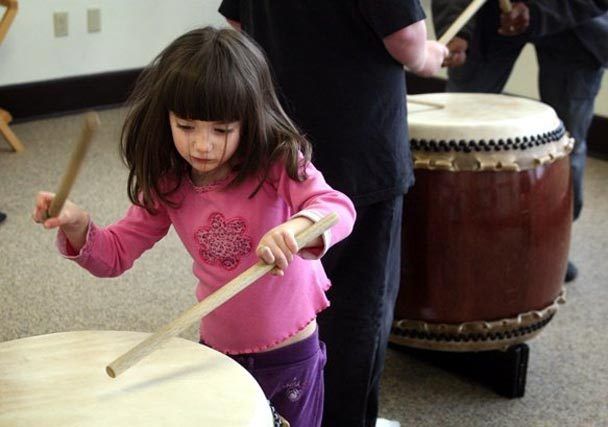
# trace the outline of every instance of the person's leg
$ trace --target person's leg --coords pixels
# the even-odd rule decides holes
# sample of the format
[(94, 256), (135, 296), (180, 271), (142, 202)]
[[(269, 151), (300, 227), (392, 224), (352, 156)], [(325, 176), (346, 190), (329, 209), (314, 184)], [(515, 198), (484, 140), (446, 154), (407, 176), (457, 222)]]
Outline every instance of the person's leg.
[[(574, 198), (574, 206), (573, 217), (575, 221), (581, 213), (583, 203), (583, 181), (587, 150), (586, 137), (594, 113), (594, 102), (599, 90), (603, 73), (603, 69), (596, 59), (583, 47), (574, 34), (570, 33), (563, 33), (558, 35), (545, 38), (535, 44), (539, 63), (539, 88), (541, 100), (553, 107), (559, 117), (563, 122), (566, 129), (575, 140), (575, 146), (570, 156)], [(575, 266), (569, 261), (566, 277), (567, 282), (572, 280), (576, 277), (577, 271)]]
[(319, 427), (322, 421), (324, 393), (323, 370), (326, 361), (325, 344), (319, 341), (319, 335), (317, 332), (303, 340), (281, 348), (261, 353), (230, 356), (248, 370), (258, 382), (278, 414), (290, 423), (291, 427)]
[(328, 362), (325, 371), (325, 383), (326, 387), (323, 425), (329, 427), (343, 426), (356, 427), (373, 427), (377, 418), (379, 385), (393, 312), (400, 281), (400, 256), (403, 200), (401, 196), (392, 200), (357, 208), (357, 219), (353, 232), (348, 238), (331, 249), (322, 260), (332, 282), (328, 295), (331, 306), (319, 315), (318, 319), (321, 338), (327, 345)]
[(553, 107), (567, 130), (575, 140), (575, 147), (570, 156), (572, 172), (574, 196), (574, 209), (573, 216), (575, 220), (579, 217), (583, 204), (583, 178), (587, 148), (586, 137), (594, 112), (594, 102), (599, 90), (603, 73), (603, 69), (596, 59), (587, 51), (573, 34), (568, 33), (546, 39), (536, 45), (539, 62), (539, 88), (541, 100)]
[(470, 51), (466, 61), (462, 66), (448, 69), (448, 79), (446, 87), (447, 92), (499, 93), (501, 93), (512, 71), (515, 62), (523, 47), (518, 45), (508, 49), (502, 49), (500, 56), (494, 55), (486, 56)]

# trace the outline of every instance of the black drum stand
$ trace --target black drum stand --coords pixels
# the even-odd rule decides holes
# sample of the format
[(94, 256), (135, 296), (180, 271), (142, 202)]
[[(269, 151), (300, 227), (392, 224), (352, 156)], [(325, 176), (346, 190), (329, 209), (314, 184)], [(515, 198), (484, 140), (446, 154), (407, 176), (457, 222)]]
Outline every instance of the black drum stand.
[(474, 380), (492, 389), (500, 395), (509, 398), (519, 398), (524, 397), (529, 356), (529, 346), (525, 343), (519, 343), (511, 346), (504, 350), (496, 350), (473, 352), (457, 352), (426, 350), (403, 346), (391, 343), (389, 347), (412, 356), (419, 360), (429, 363), (446, 370)]

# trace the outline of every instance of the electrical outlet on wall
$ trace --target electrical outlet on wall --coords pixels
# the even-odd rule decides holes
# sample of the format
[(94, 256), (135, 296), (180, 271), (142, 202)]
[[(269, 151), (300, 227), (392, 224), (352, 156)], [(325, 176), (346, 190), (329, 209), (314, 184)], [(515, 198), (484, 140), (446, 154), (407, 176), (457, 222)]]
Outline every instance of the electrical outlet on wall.
[(64, 37), (68, 35), (68, 12), (55, 12), (53, 15), (54, 29), (54, 33), (55, 37)]
[(99, 8), (93, 8), (87, 10), (87, 31), (90, 33), (97, 32), (101, 32), (101, 12)]

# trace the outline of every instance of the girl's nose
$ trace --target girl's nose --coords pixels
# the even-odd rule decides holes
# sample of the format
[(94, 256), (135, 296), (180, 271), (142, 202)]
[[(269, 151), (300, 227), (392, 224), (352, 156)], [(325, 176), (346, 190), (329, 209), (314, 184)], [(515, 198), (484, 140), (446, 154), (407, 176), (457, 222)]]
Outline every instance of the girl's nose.
[(207, 133), (202, 133), (195, 136), (192, 141), (192, 147), (199, 152), (211, 152), (213, 148), (212, 140)]

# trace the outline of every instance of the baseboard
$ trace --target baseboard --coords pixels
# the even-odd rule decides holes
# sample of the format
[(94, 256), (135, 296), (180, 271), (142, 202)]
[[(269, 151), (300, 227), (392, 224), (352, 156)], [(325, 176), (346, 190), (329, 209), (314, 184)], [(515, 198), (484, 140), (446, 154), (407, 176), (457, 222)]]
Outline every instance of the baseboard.
[(142, 69), (132, 69), (120, 71), (64, 78), (9, 86), (0, 87), (0, 105), (12, 115), (15, 122), (19, 122), (94, 108), (103, 108), (124, 103)]
[[(122, 104), (127, 98), (137, 77), (143, 69), (139, 68), (127, 70), (66, 78), (0, 87), (0, 106), (11, 113), (15, 122), (23, 121), (84, 110), (92, 108), (106, 108)], [(590, 156), (608, 159), (608, 118), (595, 115), (588, 134), (588, 152)], [(445, 90), (445, 80), (440, 78), (422, 78), (407, 72), (408, 94), (416, 94), (436, 92), (441, 92)]]
[[(608, 117), (595, 115), (592, 121), (587, 137), (588, 155), (592, 157), (608, 160)], [(424, 78), (408, 73), (407, 74), (407, 84), (408, 94), (417, 94), (439, 92), (444, 92), (446, 83), (445, 80), (440, 78)]]

